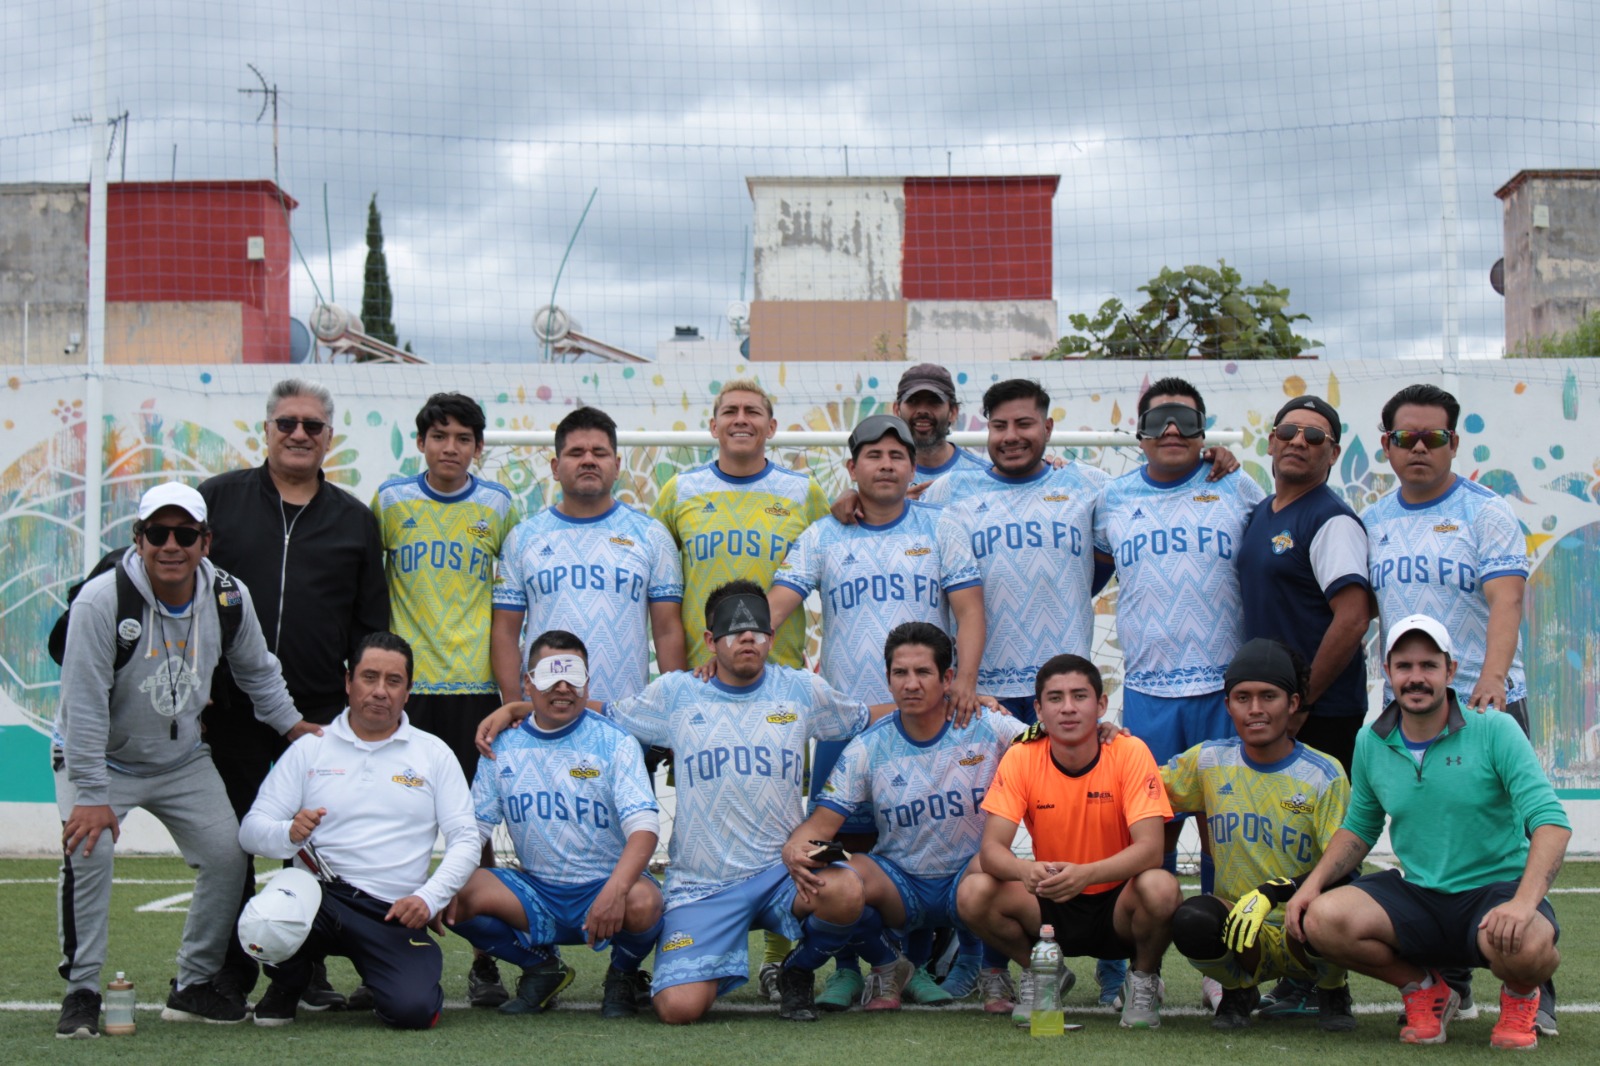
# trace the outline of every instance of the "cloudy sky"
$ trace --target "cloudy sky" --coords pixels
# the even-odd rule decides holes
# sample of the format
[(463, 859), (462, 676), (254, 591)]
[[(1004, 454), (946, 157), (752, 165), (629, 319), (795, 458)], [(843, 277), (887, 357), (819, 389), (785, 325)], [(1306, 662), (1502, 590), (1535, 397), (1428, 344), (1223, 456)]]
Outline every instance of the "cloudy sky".
[[(294, 313), (305, 319), (319, 292), (358, 309), (367, 199), (379, 196), (400, 335), (433, 361), (536, 358), (530, 316), (549, 296), (562, 255), (592, 191), (598, 190), (561, 279), (558, 300), (590, 335), (647, 354), (680, 323), (715, 336), (749, 266), (749, 175), (1061, 174), (1055, 209), (1055, 293), (1063, 316), (1133, 292), (1162, 266), (1225, 259), (1247, 277), (1288, 286), (1330, 357), (1439, 354), (1445, 290), (1439, 145), (1440, 78), (1437, 0), (943, 0), (854, 3), (729, 0), (432, 3), (283, 0), (269, 6), (147, 0), (109, 6), (109, 109), (131, 118), (110, 170), (131, 180), (273, 177), (271, 113), (259, 123), (252, 63), (279, 89), (279, 181), (297, 199)], [(1502, 304), (1486, 281), (1503, 239), (1496, 189), (1521, 168), (1594, 167), (1600, 156), (1600, 16), (1591, 0), (1452, 0), (1462, 354), (1495, 355), (1503, 343)], [(88, 171), (89, 47), (90, 6), (83, 0), (7, 0), (0, 18), (0, 182), (85, 180)]]

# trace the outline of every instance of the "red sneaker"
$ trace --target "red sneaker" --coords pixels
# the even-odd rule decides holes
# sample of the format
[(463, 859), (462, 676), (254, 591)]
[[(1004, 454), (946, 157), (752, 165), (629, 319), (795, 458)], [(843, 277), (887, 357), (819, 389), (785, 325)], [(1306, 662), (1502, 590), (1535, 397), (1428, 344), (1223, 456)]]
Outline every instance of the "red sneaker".
[(1530, 1050), (1538, 1046), (1538, 1034), (1536, 1023), (1540, 992), (1536, 989), (1526, 997), (1515, 994), (1503, 985), (1501, 990), (1499, 1019), (1492, 1030), (1490, 1046), (1499, 1049)]
[(1401, 1041), (1410, 1044), (1441, 1044), (1446, 1042), (1446, 1028), (1457, 1012), (1460, 1001), (1458, 995), (1437, 971), (1431, 971), (1433, 984), (1426, 989), (1418, 988), (1403, 995), (1406, 1023), (1400, 1034)]

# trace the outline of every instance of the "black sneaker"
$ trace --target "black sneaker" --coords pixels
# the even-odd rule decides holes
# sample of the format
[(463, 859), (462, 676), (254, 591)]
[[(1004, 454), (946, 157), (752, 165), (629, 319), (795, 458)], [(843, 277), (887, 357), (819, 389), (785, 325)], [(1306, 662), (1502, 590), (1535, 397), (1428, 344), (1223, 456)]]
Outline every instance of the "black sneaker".
[(1262, 1005), (1257, 1012), (1257, 1017), (1262, 1020), (1291, 1020), (1317, 1017), (1317, 999), (1315, 986), (1312, 982), (1298, 979), (1287, 978), (1280, 981), (1270, 997), (1263, 997)]
[(1357, 1024), (1352, 1011), (1352, 998), (1347, 984), (1333, 989), (1317, 987), (1318, 1019), (1319, 1028), (1326, 1032), (1349, 1032), (1355, 1030)]
[(495, 1008), (506, 1002), (510, 997), (503, 983), (496, 962), (492, 956), (482, 955), (474, 959), (467, 977), (468, 1001), (472, 1007)]
[(780, 997), (780, 1018), (793, 1021), (814, 1022), (819, 1018), (814, 1003), (814, 971), (795, 967), (784, 967), (779, 972), (777, 984)]
[(630, 986), (633, 990), (636, 1006), (640, 1009), (646, 1009), (651, 1007), (653, 994), (652, 987), (652, 974), (642, 969), (638, 969), (628, 974)]
[(295, 1020), (300, 996), (280, 982), (275, 981), (270, 983), (267, 989), (255, 1006), (254, 1011), (254, 1024), (263, 1027), (276, 1027), (292, 1024)]
[(576, 972), (561, 959), (551, 959), (535, 968), (523, 968), (517, 987), (516, 994), (498, 1007), (499, 1012), (507, 1014), (528, 1014), (539, 1013), (556, 1005), (558, 995), (572, 983)]
[(99, 993), (91, 989), (79, 989), (70, 992), (64, 997), (56, 1029), (57, 1039), (81, 1039), (96, 1038), (100, 1035), (98, 1023), (102, 1000)]
[(635, 1016), (639, 1009), (637, 991), (633, 973), (626, 973), (612, 966), (607, 969), (604, 979), (601, 1012), (603, 1018), (614, 1019)]
[(161, 1013), (162, 1020), (172, 1022), (202, 1021), (214, 1024), (236, 1024), (243, 1021), (247, 1014), (243, 1001), (224, 992), (212, 981), (196, 982), (180, 990), (173, 978), (168, 999)]
[(360, 983), (346, 999), (346, 1009), (353, 1011), (369, 1011), (375, 1009), (375, 999), (371, 989), (364, 983)]
[(311, 981), (300, 994), (299, 1006), (312, 1012), (331, 1011), (341, 1011), (347, 1009), (348, 1003), (346, 997), (333, 989), (327, 978), (325, 962), (319, 960), (313, 964)]
[(1261, 998), (1259, 988), (1252, 985), (1235, 989), (1224, 989), (1211, 1023), (1213, 1029), (1221, 1031), (1246, 1028), (1254, 1024), (1252, 1013), (1258, 1006)]

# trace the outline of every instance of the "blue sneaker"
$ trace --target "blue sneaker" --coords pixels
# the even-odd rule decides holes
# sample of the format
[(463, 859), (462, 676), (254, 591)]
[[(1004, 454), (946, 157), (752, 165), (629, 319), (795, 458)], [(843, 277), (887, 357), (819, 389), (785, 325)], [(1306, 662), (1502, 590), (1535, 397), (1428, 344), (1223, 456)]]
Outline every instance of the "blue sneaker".
[(1127, 968), (1127, 960), (1099, 960), (1096, 965), (1096, 980), (1100, 990), (1099, 1001), (1100, 1005), (1118, 1009), (1122, 1006), (1122, 992), (1126, 982)]
[(963, 999), (971, 995), (978, 988), (978, 975), (981, 963), (981, 957), (976, 955), (962, 955), (957, 957), (944, 978), (941, 987), (954, 999)]

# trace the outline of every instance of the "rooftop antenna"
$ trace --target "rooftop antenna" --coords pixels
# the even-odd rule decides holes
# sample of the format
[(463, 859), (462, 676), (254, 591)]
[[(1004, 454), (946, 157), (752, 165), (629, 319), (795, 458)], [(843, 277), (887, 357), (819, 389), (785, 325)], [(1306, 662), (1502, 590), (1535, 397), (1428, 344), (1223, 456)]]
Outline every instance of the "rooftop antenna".
[(279, 90), (275, 83), (269, 86), (265, 78), (254, 64), (247, 62), (247, 67), (260, 80), (261, 88), (244, 88), (237, 90), (240, 94), (251, 95), (260, 94), (263, 98), (261, 107), (256, 120), (259, 124), (270, 105), (272, 113), (273, 131), (273, 152), (274, 164), (273, 179), (275, 184), (281, 184), (279, 180), (279, 145), (278, 106)]

